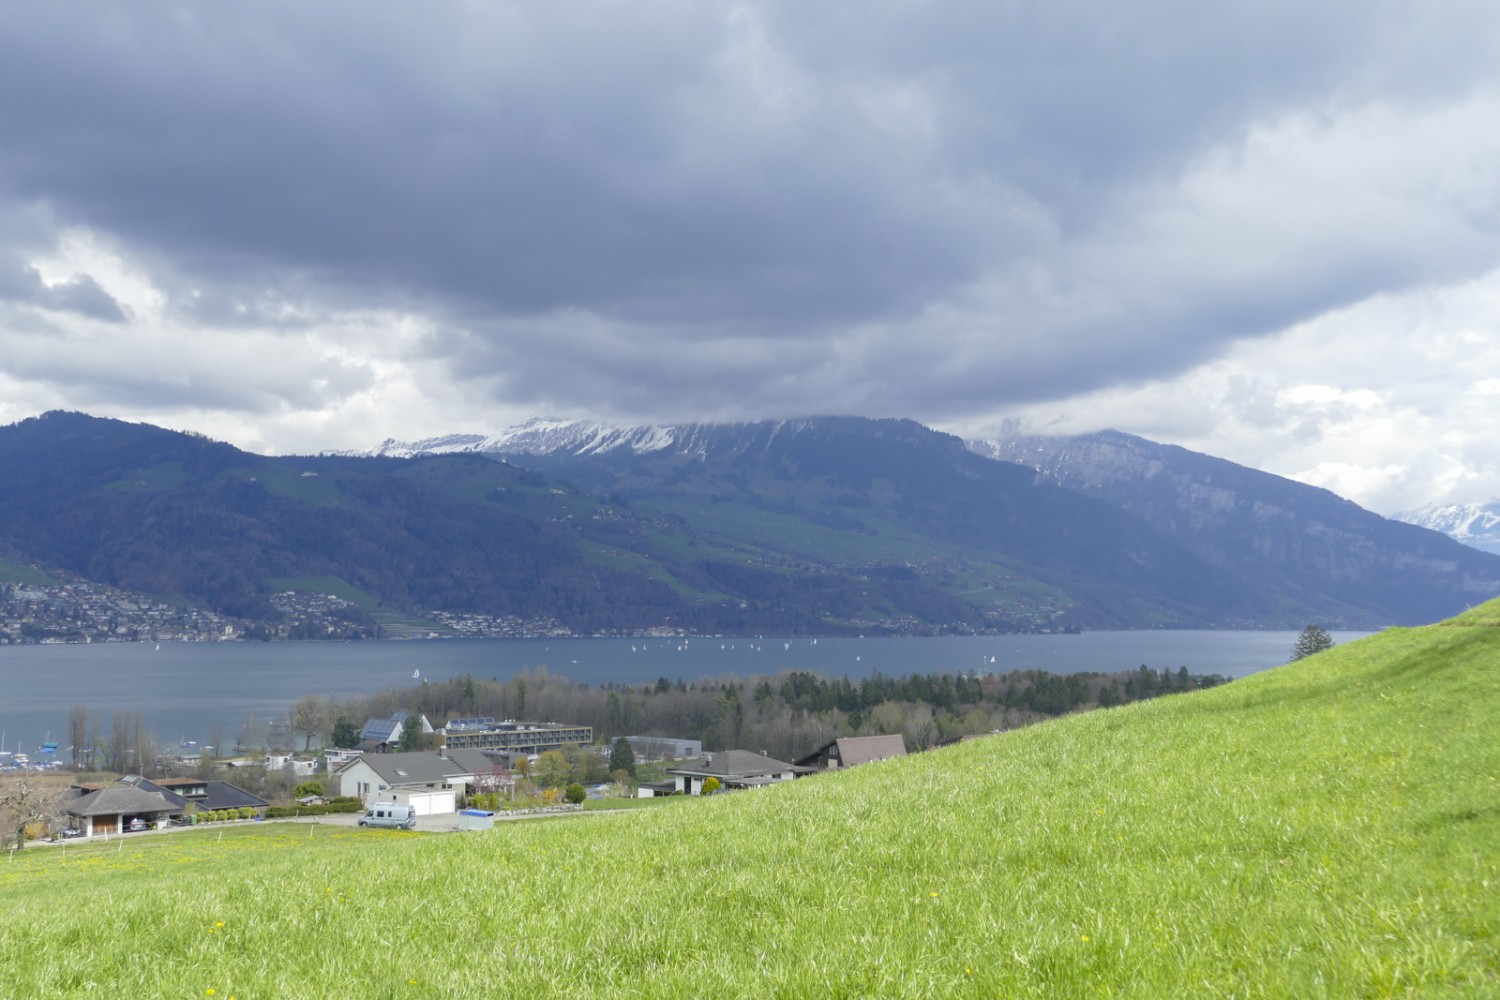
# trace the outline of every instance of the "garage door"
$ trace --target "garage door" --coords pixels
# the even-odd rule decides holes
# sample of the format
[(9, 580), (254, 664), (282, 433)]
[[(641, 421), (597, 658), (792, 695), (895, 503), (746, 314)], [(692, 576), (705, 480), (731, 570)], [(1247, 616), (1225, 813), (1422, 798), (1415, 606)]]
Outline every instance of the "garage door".
[(398, 801), (411, 805), (418, 816), (455, 813), (457, 809), (456, 804), (456, 792), (450, 791), (414, 792), (398, 796)]

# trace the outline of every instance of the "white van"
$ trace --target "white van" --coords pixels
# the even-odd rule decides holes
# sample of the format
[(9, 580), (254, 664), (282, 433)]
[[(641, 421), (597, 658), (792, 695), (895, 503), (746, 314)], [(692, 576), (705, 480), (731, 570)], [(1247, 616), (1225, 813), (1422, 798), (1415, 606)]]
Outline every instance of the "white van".
[(414, 830), (416, 825), (416, 814), (413, 806), (391, 803), (379, 803), (369, 807), (363, 816), (358, 822), (359, 826), (399, 828)]

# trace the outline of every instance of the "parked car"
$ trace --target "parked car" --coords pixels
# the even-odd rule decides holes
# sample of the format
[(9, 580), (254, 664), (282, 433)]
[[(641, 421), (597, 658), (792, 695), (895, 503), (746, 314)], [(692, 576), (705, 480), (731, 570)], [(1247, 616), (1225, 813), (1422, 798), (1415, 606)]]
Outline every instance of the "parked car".
[(368, 808), (365, 813), (358, 822), (358, 826), (416, 829), (416, 814), (413, 806), (390, 803), (379, 803)]
[(135, 817), (128, 822), (127, 829), (130, 832), (138, 832), (146, 830), (149, 827), (146, 821), (139, 817)]

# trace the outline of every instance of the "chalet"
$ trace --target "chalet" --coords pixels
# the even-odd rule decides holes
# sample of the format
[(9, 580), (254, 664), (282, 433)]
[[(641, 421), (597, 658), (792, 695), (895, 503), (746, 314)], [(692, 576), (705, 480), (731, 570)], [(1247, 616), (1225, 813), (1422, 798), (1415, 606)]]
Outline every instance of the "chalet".
[(667, 769), (667, 774), (674, 776), (677, 794), (700, 795), (704, 784), (709, 777), (717, 778), (720, 788), (729, 789), (752, 788), (789, 780), (810, 770), (745, 750), (731, 750), (706, 754), (695, 760)]
[(906, 756), (906, 750), (903, 737), (897, 734), (889, 735), (841, 738), (827, 743), (795, 762), (798, 765), (815, 771), (838, 770), (888, 758)]

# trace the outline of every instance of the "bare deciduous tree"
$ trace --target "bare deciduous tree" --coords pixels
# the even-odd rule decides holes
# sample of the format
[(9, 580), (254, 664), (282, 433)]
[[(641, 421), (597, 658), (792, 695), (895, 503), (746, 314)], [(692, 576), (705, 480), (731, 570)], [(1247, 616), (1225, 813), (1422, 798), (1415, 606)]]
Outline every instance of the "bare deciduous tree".
[(24, 847), (28, 828), (35, 824), (47, 825), (57, 816), (67, 795), (67, 788), (55, 781), (41, 780), (32, 775), (22, 774), (0, 778), (0, 838), (4, 839), (7, 846)]

